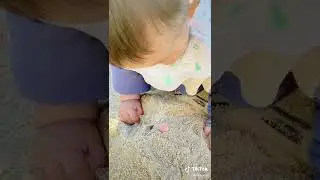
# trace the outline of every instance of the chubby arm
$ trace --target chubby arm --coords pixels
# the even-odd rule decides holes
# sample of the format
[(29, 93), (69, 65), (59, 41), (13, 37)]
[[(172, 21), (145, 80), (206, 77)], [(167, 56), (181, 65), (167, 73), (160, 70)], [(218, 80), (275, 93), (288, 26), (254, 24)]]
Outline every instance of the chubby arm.
[(133, 71), (122, 69), (112, 65), (111, 66), (110, 64), (113, 87), (116, 92), (122, 95), (138, 95), (146, 92), (150, 90), (151, 86), (144, 81), (143, 77), (139, 74)]
[(145, 82), (142, 76), (136, 72), (123, 69), (110, 65), (112, 75), (113, 86), (114, 90), (120, 94), (120, 109), (119, 111), (120, 121), (129, 124), (139, 123), (141, 114), (143, 116), (143, 109), (140, 100), (140, 94), (141, 94), (150, 90), (151, 86)]

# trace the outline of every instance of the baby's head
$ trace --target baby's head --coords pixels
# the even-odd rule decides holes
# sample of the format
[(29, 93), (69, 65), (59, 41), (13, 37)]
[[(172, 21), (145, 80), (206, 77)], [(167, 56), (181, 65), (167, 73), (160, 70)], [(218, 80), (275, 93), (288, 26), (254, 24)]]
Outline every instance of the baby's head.
[(184, 52), (187, 47), (189, 38), (189, 30), (187, 22), (193, 8), (197, 2), (193, 0), (115, 0), (109, 0), (109, 47), (110, 63), (116, 66), (126, 68), (136, 68), (149, 67), (158, 64), (173, 64)]

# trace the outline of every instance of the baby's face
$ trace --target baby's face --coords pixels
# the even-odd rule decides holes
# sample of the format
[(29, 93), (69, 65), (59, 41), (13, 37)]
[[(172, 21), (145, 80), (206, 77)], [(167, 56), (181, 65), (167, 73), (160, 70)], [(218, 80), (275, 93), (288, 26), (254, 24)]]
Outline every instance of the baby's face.
[(151, 53), (144, 55), (142, 59), (137, 63), (128, 60), (124, 68), (134, 69), (150, 67), (159, 64), (163, 64), (167, 65), (174, 64), (184, 53), (188, 45), (189, 39), (189, 28), (186, 22), (181, 29), (180, 31), (163, 30), (161, 34), (154, 28), (148, 28), (147, 35), (146, 35), (151, 47)]

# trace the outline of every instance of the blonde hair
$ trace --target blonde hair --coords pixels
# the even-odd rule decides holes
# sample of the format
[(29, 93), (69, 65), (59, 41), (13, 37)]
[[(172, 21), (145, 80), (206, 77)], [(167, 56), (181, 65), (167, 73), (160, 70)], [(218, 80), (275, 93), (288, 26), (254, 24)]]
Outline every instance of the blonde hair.
[(136, 63), (142, 60), (142, 56), (151, 52), (149, 43), (146, 38), (146, 26), (151, 25), (155, 27), (160, 34), (163, 28), (172, 28), (179, 27), (186, 21), (188, 16), (189, 2), (188, 0), (109, 0), (109, 63), (121, 67), (125, 64), (124, 59), (132, 61)]

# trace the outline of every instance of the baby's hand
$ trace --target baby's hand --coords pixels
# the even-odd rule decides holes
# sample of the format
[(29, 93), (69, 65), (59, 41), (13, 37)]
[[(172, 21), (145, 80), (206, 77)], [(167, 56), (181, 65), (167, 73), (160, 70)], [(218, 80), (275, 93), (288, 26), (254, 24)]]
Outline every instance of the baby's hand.
[(120, 121), (125, 123), (133, 125), (131, 124), (139, 123), (140, 121), (140, 116), (144, 114), (139, 95), (136, 95), (132, 96), (121, 96), (120, 111), (119, 113), (120, 117)]

